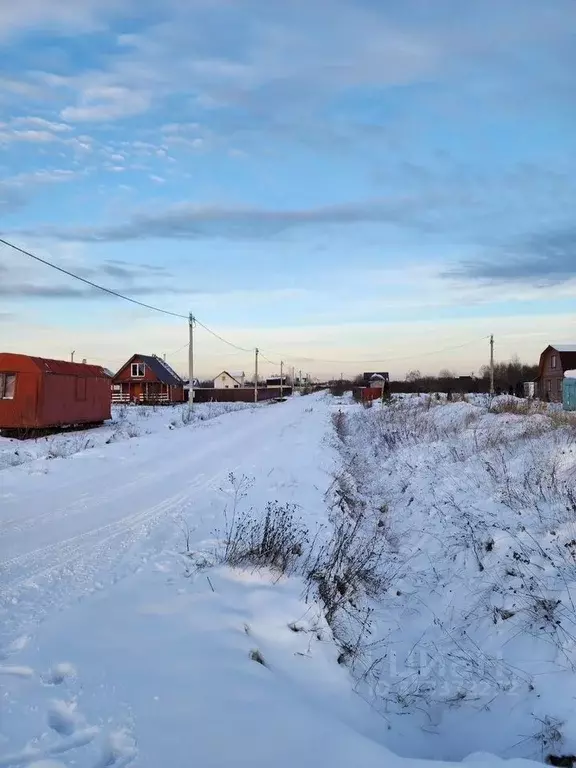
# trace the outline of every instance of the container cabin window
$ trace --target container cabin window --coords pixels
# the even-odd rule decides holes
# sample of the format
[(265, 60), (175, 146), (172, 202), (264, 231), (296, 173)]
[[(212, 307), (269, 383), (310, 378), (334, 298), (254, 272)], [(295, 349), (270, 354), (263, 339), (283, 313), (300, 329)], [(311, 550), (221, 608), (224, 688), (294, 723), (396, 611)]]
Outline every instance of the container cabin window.
[(86, 401), (86, 394), (87, 386), (86, 379), (79, 376), (76, 380), (76, 401)]
[(134, 378), (141, 378), (145, 376), (145, 363), (132, 363), (131, 368), (131, 376)]
[(15, 394), (16, 378), (16, 374), (8, 373), (0, 373), (0, 399), (14, 399)]
[(556, 369), (557, 367), (557, 355), (552, 355), (551, 358), (551, 367), (552, 369)]

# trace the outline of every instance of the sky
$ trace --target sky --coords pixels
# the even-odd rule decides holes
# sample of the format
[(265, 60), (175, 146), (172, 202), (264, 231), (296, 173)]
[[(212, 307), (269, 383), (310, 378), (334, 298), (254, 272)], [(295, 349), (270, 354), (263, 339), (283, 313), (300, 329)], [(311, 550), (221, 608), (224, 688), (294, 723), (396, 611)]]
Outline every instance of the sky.
[[(399, 377), (414, 369), (433, 373), (445, 367), (467, 375), (487, 362), (489, 334), (494, 333), (497, 360), (516, 354), (532, 363), (547, 343), (576, 341), (576, 89), (576, 4), (571, 0), (251, 0), (0, 0), (0, 236), (82, 277), (181, 316), (193, 312), (203, 324), (238, 347), (262, 349), (261, 373), (277, 373), (279, 361), (320, 377), (384, 369)], [(68, 359), (71, 354), (116, 369), (135, 352), (163, 354), (179, 371), (187, 370), (187, 321), (116, 300), (0, 244), (0, 349)], [(223, 369), (253, 370), (253, 355), (224, 343), (198, 325), (196, 332), (197, 373), (211, 377)]]

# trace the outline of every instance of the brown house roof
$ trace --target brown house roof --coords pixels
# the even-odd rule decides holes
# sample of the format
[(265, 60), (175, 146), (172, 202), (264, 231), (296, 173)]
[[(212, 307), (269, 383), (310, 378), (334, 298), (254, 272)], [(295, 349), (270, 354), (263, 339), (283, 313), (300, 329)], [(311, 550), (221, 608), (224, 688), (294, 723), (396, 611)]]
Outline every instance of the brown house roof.
[(540, 357), (539, 370), (539, 376), (543, 376), (543, 370), (544, 358), (549, 351), (553, 351), (557, 353), (560, 359), (561, 366), (558, 372), (563, 372), (567, 370), (571, 370), (576, 368), (576, 344), (560, 344), (556, 345), (549, 345), (542, 353)]
[(163, 383), (174, 386), (183, 386), (183, 381), (167, 363), (156, 355), (147, 355), (135, 354), (124, 364), (116, 374), (115, 378), (135, 360), (142, 362), (152, 370), (158, 380)]

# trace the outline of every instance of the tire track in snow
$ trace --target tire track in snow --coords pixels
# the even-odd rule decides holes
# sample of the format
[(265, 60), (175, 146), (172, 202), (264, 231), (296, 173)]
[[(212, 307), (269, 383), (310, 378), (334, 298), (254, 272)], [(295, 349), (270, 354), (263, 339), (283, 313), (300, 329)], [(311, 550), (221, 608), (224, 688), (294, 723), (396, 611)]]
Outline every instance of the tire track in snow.
[[(56, 535), (48, 525), (40, 526), (53, 537), (45, 544), (0, 562), (0, 648), (24, 632), (28, 632), (52, 611), (113, 584), (140, 569), (145, 561), (161, 551), (167, 537), (176, 535), (175, 526), (167, 525), (162, 537), (148, 535), (165, 521), (172, 520), (209, 491), (220, 487), (230, 472), (247, 463), (253, 467), (259, 455), (268, 454), (288, 416), (292, 422), (298, 420), (298, 411), (289, 408), (284, 411), (262, 409), (256, 418), (229, 430), (224, 422), (211, 432), (210, 439), (199, 452), (199, 446), (181, 438), (161, 443), (165, 449), (147, 475), (143, 475), (142, 468), (150, 466), (146, 451), (131, 456), (127, 466), (109, 465), (106, 470), (112, 477), (97, 477), (98, 482), (113, 482), (116, 486), (100, 495), (95, 488), (87, 504), (86, 494), (68, 507), (79, 525), (93, 526), (102, 515), (115, 515), (114, 519), (54, 541), (64, 517), (57, 509), (39, 513), (42, 520), (52, 520)], [(147, 498), (156, 503), (126, 515), (125, 509)], [(71, 465), (64, 459), (57, 472), (66, 480)], [(164, 488), (179, 488), (178, 492), (157, 500)], [(19, 537), (21, 545), (28, 546), (28, 535)], [(8, 536), (3, 546), (10, 553), (10, 540)], [(84, 479), (85, 486), (93, 487), (88, 477)]]

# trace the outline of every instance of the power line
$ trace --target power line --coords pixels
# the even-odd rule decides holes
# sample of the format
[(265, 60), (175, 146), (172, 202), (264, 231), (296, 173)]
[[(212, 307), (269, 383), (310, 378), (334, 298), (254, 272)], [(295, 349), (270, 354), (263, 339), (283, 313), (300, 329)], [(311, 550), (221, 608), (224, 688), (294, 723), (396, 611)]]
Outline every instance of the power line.
[[(189, 320), (189, 315), (181, 314), (152, 305), (127, 296), (119, 292), (101, 285), (61, 267), (46, 259), (40, 257), (23, 248), (7, 240), (0, 237), (1, 244), (65, 275), (112, 296), (149, 310), (169, 316)], [(419, 357), (428, 356), (462, 348), (481, 339), (474, 339), (463, 344), (438, 350), (405, 357), (352, 360), (334, 360), (305, 357), (295, 357), (276, 352), (271, 353), (292, 361), (318, 363), (349, 364), (392, 362), (412, 359)], [(194, 317), (195, 322), (206, 331), (221, 342), (241, 352), (252, 353), (254, 349), (242, 347), (228, 340)], [(260, 350), (261, 357), (273, 365), (279, 365), (266, 357)], [(169, 354), (173, 355), (184, 349), (188, 344)]]
[(287, 360), (317, 363), (349, 364), (395, 362), (429, 356), (463, 348), (479, 341), (489, 338), (489, 336), (484, 336), (470, 340), (462, 344), (422, 353), (401, 357), (389, 357), (349, 360), (335, 360), (304, 357), (297, 357), (286, 355), (280, 352), (274, 352), (274, 354), (281, 355)]
[[(38, 262), (72, 278), (78, 280), (87, 285), (113, 296), (150, 310), (170, 316), (188, 320), (189, 316), (183, 314), (177, 313), (145, 303), (103, 286), (57, 265), (50, 261), (40, 257), (23, 248), (22, 248), (7, 240), (0, 238), (0, 243), (20, 253), (29, 257)], [(195, 318), (197, 324), (220, 341), (242, 352), (251, 352), (254, 350), (241, 347), (229, 341)]]
[(127, 301), (147, 309), (157, 312), (175, 317), (187, 319), (187, 316), (176, 313), (142, 302), (100, 285), (94, 282), (82, 277), (32, 253), (4, 239), (0, 238), (0, 243), (12, 249), (62, 273), (108, 294)]
[(194, 319), (197, 324), (213, 336), (218, 339), (225, 344), (238, 350), (243, 352), (247, 352), (252, 353), (254, 350), (254, 348), (244, 348), (231, 342), (227, 340), (205, 325), (201, 322), (195, 317)]
[(276, 366), (280, 364), (271, 360), (267, 357), (261, 352), (259, 352), (261, 358), (263, 359), (272, 365)]

